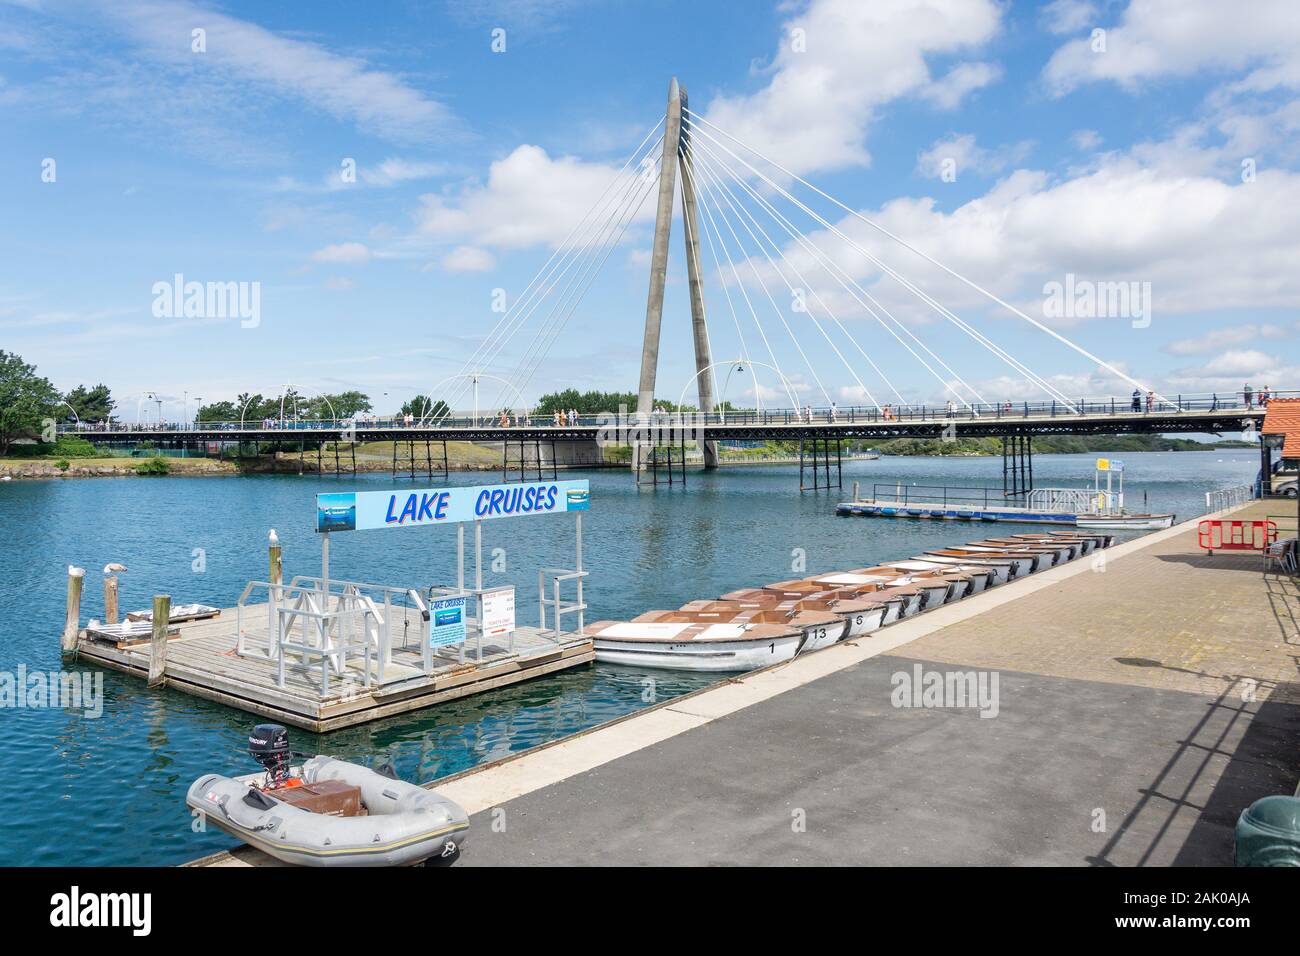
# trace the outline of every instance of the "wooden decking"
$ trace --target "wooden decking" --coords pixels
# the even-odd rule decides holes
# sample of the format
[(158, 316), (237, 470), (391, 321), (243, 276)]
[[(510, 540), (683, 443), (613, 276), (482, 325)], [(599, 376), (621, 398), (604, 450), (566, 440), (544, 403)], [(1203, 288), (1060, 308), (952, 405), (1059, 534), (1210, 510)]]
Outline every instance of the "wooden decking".
[[(328, 693), (320, 693), (320, 661), (305, 665), (294, 660), (286, 664), (284, 688), (277, 685), (277, 664), (264, 656), (237, 656), (236, 609), (224, 609), (218, 618), (179, 624), (179, 635), (168, 642), (165, 676), (168, 688), (212, 700), (297, 727), (324, 732), (419, 709), (588, 663), (595, 658), (591, 639), (565, 631), (556, 642), (553, 633), (522, 626), (514, 634), (513, 651), (502, 641), (484, 640), (480, 661), (474, 636), (465, 646), (463, 662), (460, 647), (436, 649), (432, 674), (426, 675), (422, 668), (420, 636), (423, 632), (417, 611), (394, 607), (392, 660), (381, 683), (373, 666), (369, 689), (359, 662), (345, 675), (330, 674)], [(88, 636), (82, 630), (76, 651), (81, 658), (142, 678), (147, 677), (150, 655), (149, 643), (123, 649)], [(265, 604), (244, 608), (243, 623), (247, 647), (255, 654), (266, 647), (268, 609)]]

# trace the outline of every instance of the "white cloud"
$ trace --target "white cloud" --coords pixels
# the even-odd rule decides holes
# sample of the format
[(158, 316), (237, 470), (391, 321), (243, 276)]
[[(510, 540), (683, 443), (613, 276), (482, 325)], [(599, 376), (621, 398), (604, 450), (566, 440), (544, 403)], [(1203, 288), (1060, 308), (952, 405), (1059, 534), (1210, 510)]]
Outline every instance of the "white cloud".
[[(1032, 169), (1013, 172), (983, 195), (945, 212), (930, 198), (903, 197), (863, 213), (912, 244), (1045, 323), (1043, 285), (1071, 274), (1084, 281), (1150, 283), (1153, 324), (1166, 332), (1180, 328), (1186, 316), (1218, 310), (1300, 306), (1300, 240), (1289, 211), (1300, 202), (1300, 174), (1267, 170), (1254, 183), (1230, 182), (1160, 166), (1147, 166), (1130, 155), (1115, 153), (1101, 157), (1095, 168), (1062, 179)], [(836, 227), (1039, 371), (1075, 367), (1086, 361), (850, 216), (839, 217)], [(1285, 383), (1296, 359), (1267, 358), (1258, 347), (1201, 369), (1179, 369), (1161, 384), (1144, 335), (1127, 315), (1085, 320), (1104, 325), (1130, 360), (1135, 378), (1176, 392), (1226, 391), (1229, 378), (1247, 374), (1260, 382)], [(955, 368), (1000, 364), (955, 330), (934, 332), (944, 321), (892, 279), (886, 277), (846, 241), (823, 230), (808, 237), (906, 324), (933, 323), (922, 336)], [(841, 321), (871, 330), (872, 337), (905, 364), (900, 380), (926, 375), (803, 250), (790, 243), (784, 252)], [(1102, 374), (1050, 378), (1067, 395), (1117, 394), (1126, 393), (1121, 378)], [(986, 397), (1018, 396), (1010, 380), (986, 379), (986, 386), (972, 380)], [(755, 262), (779, 301), (786, 296), (786, 286), (765, 261)], [(1041, 390), (1021, 380), (1023, 394), (1041, 396)], [(1113, 366), (1128, 368), (1103, 353)], [(1191, 354), (1185, 344), (1175, 354)]]
[(488, 251), (472, 246), (459, 246), (443, 259), (442, 265), (445, 270), (451, 272), (486, 272), (494, 268), (496, 264), (495, 258)]
[(939, 178), (946, 170), (945, 161), (953, 161), (955, 174), (959, 179), (964, 172), (986, 174), (996, 173), (1022, 161), (1032, 148), (1032, 143), (1025, 142), (991, 149), (979, 147), (973, 134), (952, 134), (932, 144), (932, 146), (918, 156), (917, 172), (930, 178)]
[(345, 242), (327, 246), (312, 253), (312, 259), (319, 262), (342, 264), (358, 264), (368, 262), (372, 257), (371, 249), (359, 242)]
[[(454, 196), (430, 194), (421, 197), (421, 206), (416, 214), (418, 229), (425, 237), (499, 248), (520, 248), (541, 244), (560, 245), (617, 176), (632, 178), (632, 172), (620, 174), (618, 167), (586, 162), (570, 157), (553, 158), (539, 146), (521, 145), (506, 157), (491, 164), (486, 183), (470, 183)], [(639, 212), (640, 221), (654, 218), (653, 202), (643, 202)], [(608, 194), (612, 197), (621, 194), (622, 182)]]
[(1070, 139), (1071, 143), (1077, 148), (1081, 150), (1090, 152), (1095, 150), (1100, 146), (1103, 141), (1102, 137), (1097, 131), (1090, 129), (1082, 129), (1072, 132)]
[(942, 110), (954, 110), (971, 92), (998, 81), (1002, 75), (1002, 69), (998, 65), (982, 62), (968, 62), (959, 64), (951, 70), (941, 79), (928, 84), (920, 90), (920, 95)]
[(355, 288), (356, 283), (353, 279), (346, 277), (329, 277), (325, 283), (325, 288), (330, 291), (337, 292), (350, 291)]
[(404, 182), (432, 178), (443, 175), (447, 172), (447, 166), (443, 163), (409, 160), (398, 158), (389, 158), (374, 166), (362, 165), (359, 170), (362, 181), (370, 185), (379, 186), (393, 186)]
[[(207, 79), (206, 87), (215, 96), (227, 95), (230, 87), (249, 83), (284, 95), (380, 136), (401, 141), (426, 139), (453, 124), (451, 111), (394, 74), (373, 68), (360, 58), (338, 54), (312, 42), (284, 36), (254, 24), (184, 0), (120, 0), (99, 10), (158, 60), (182, 69), (187, 76)], [(206, 53), (192, 53), (190, 47), (191, 27), (206, 29)]]
[(1192, 76), (1208, 71), (1252, 70), (1242, 83), (1257, 90), (1278, 87), (1300, 88), (1300, 20), (1294, 0), (1255, 0), (1245, 7), (1214, 0), (1132, 0), (1122, 13), (1118, 25), (1096, 24), (1106, 30), (1104, 52), (1093, 52), (1091, 37), (1070, 41), (1056, 51), (1044, 69), (1044, 78), (1055, 94), (1062, 95), (1087, 82), (1112, 81), (1131, 88), (1146, 80), (1169, 76)]
[[(962, 63), (937, 82), (932, 79), (927, 57), (952, 54), (988, 42), (999, 29), (1001, 9), (990, 0), (893, 0), (871, 4), (853, 0), (813, 0), (805, 12), (786, 21), (781, 42), (770, 69), (771, 79), (763, 89), (750, 95), (719, 96), (702, 113), (726, 132), (799, 173), (867, 164), (866, 130), (881, 106), (902, 97), (921, 96), (949, 109), (971, 90), (994, 80), (997, 71), (986, 64)], [(795, 29), (804, 31), (806, 49), (799, 53), (793, 42)]]
[(1256, 388), (1263, 386), (1284, 387), (1300, 378), (1300, 366), (1286, 363), (1281, 357), (1258, 350), (1230, 350), (1201, 366), (1181, 368), (1174, 371), (1169, 380), (1172, 385), (1185, 391), (1230, 392), (1238, 391), (1243, 384), (1250, 383)]
[(1165, 351), (1177, 355), (1192, 355), (1207, 354), (1226, 349), (1230, 346), (1248, 344), (1260, 339), (1276, 340), (1286, 338), (1289, 334), (1288, 330), (1280, 326), (1268, 324), (1261, 325), (1247, 324), (1217, 329), (1197, 337), (1176, 340), (1165, 347)]
[(1099, 12), (1097, 4), (1088, 0), (1054, 0), (1043, 7), (1040, 13), (1040, 22), (1048, 32), (1058, 35), (1076, 32), (1083, 28), (1095, 25)]

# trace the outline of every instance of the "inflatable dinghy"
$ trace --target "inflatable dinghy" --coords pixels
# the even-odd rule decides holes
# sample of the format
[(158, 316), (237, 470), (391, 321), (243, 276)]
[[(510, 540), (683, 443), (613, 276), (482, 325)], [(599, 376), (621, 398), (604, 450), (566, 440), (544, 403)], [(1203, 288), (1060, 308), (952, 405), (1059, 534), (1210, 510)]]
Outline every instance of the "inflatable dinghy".
[(279, 725), (259, 725), (250, 736), (250, 753), (268, 769), (266, 773), (233, 778), (214, 773), (201, 777), (188, 788), (186, 803), (218, 828), (285, 863), (307, 866), (406, 866), (434, 858), (449, 860), (458, 854), (469, 826), (467, 813), (458, 805), (430, 791), (359, 765), (326, 756), (311, 757), (298, 766), (290, 766), (297, 755), (288, 750), (287, 730)]

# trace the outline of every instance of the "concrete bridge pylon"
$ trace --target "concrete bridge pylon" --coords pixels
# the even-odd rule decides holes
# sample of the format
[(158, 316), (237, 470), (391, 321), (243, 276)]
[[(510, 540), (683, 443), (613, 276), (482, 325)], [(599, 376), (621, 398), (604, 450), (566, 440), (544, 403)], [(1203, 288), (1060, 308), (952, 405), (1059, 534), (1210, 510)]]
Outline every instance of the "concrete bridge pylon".
[[(637, 406), (637, 413), (648, 414), (653, 410), (671, 224), (678, 167), (682, 167), (682, 202), (687, 259), (687, 270), (700, 410), (706, 414), (714, 411), (714, 399), (710, 371), (712, 364), (703, 295), (702, 278), (699, 272), (700, 254), (693, 169), (683, 144), (690, 138), (689, 125), (683, 122), (683, 109), (688, 101), (686, 91), (673, 77), (669, 89), (651, 265)], [(717, 468), (717, 442), (707, 440), (703, 446), (705, 468)], [(642, 449), (633, 449), (634, 467), (640, 464)]]

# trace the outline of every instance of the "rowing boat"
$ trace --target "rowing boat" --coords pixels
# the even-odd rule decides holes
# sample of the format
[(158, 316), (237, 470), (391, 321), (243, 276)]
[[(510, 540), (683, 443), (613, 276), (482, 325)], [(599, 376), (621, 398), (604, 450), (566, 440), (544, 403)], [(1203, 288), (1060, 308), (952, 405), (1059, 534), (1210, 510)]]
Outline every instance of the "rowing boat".
[(801, 629), (787, 625), (742, 623), (672, 622), (636, 621), (599, 621), (587, 627), (587, 634), (594, 640), (596, 660), (605, 662), (647, 668), (707, 671), (743, 671), (792, 660), (805, 640)]

